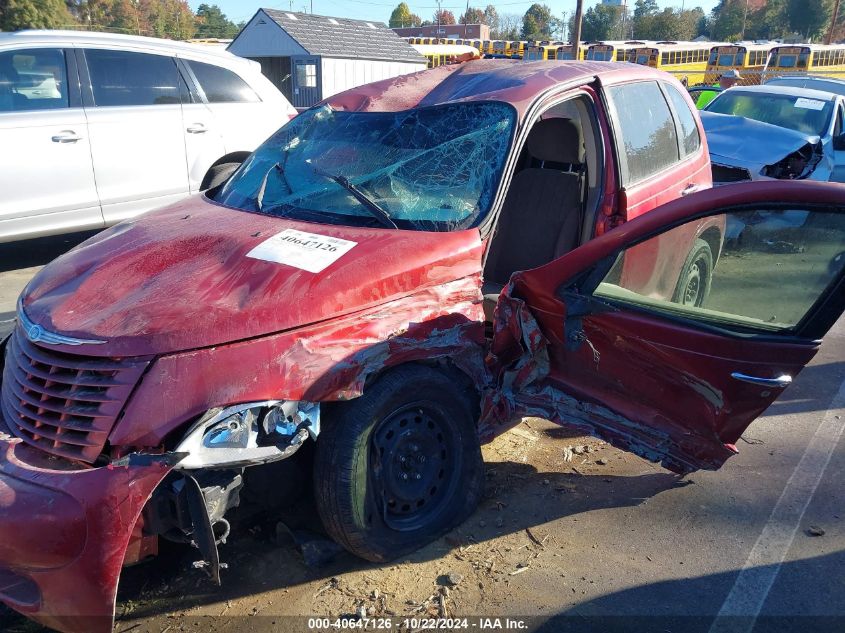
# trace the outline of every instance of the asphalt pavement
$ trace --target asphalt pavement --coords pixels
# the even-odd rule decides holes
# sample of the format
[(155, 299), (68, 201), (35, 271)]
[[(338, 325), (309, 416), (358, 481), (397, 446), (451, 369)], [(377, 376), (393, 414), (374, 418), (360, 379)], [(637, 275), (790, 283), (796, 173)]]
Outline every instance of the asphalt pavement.
[[(501, 583), (478, 577), (480, 593), (457, 603), (466, 614), (498, 613), (548, 617), (564, 616), (583, 630), (614, 630), (730, 633), (770, 631), (845, 631), (845, 510), (842, 491), (845, 475), (845, 321), (840, 321), (827, 337), (818, 356), (769, 410), (749, 428), (739, 445), (740, 453), (717, 472), (699, 472), (679, 480), (657, 466), (613, 450), (606, 472), (594, 464), (577, 470), (559, 458), (564, 446), (574, 441), (541, 424), (531, 424), (519, 435), (507, 434), (493, 450), (535, 434), (537, 440), (525, 441), (522, 456), (500, 461), (521, 473), (507, 480), (492, 510), (488, 502), (457, 532), (494, 551), (499, 541), (527, 530), (550, 535), (556, 548), (537, 547), (536, 565), (517, 576), (506, 570)], [(67, 236), (0, 245), (0, 334), (9, 331), (18, 293), (39, 267), (85, 237)], [(127, 616), (116, 630), (161, 631), (179, 619), (228, 610), (239, 591), (236, 580), (223, 595), (181, 596)], [(281, 580), (262, 590), (273, 597), (268, 612), (308, 614), (315, 606), (313, 586), (362, 571), (360, 565), (346, 562), (339, 568), (303, 576), (302, 581)], [(442, 542), (423, 549), (407, 568), (419, 577), (418, 561), (427, 561), (437, 570), (447, 570), (465, 560)], [(363, 573), (380, 578), (382, 592), (399, 592), (404, 581), (394, 567), (367, 567)], [(584, 494), (557, 495), (550, 489), (565, 476), (567, 483)], [(561, 631), (560, 621), (542, 630)], [(249, 566), (234, 573), (249, 578)], [(22, 621), (12, 620), (12, 626), (29, 629)], [(235, 626), (224, 630), (258, 630)]]

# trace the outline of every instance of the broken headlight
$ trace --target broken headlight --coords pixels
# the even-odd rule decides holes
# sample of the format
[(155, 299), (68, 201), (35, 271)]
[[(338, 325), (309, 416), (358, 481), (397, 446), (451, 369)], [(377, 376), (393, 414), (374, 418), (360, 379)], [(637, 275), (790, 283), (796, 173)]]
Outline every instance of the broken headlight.
[(319, 403), (269, 401), (249, 403), (210, 411), (191, 427), (174, 452), (187, 454), (176, 467), (184, 470), (257, 465), (283, 459), (292, 455), (309, 436), (315, 439), (319, 431)]
[(813, 172), (823, 157), (823, 147), (820, 141), (816, 143), (808, 143), (798, 150), (788, 155), (776, 163), (764, 167), (761, 173), (765, 176), (776, 179), (799, 180), (808, 178)]

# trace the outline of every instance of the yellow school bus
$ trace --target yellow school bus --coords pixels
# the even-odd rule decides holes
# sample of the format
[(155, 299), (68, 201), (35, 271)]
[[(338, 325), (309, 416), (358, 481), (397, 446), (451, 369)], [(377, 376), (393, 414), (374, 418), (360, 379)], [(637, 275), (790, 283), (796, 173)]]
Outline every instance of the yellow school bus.
[[(573, 48), (571, 44), (565, 44), (557, 46), (555, 54), (555, 59), (560, 60), (573, 60), (572, 48)], [(583, 61), (586, 53), (586, 43), (582, 43), (578, 48), (578, 52), (575, 58)]]
[(544, 45), (531, 45), (526, 48), (523, 57), (522, 56), (523, 61), (555, 60), (558, 46)]
[(422, 45), (412, 45), (416, 50), (428, 60), (427, 68), (434, 68), (439, 66), (467, 61), (480, 58), (480, 54), (478, 50), (472, 46), (451, 44), (424, 44)]
[(662, 41), (643, 47), (638, 47), (633, 55), (635, 63), (666, 71), (672, 73), (676, 78), (689, 85), (701, 84), (704, 80), (712, 43)]
[(710, 53), (704, 83), (711, 84), (717, 82), (720, 76), (729, 70), (737, 70), (742, 77), (740, 85), (753, 85), (761, 83), (761, 76), (766, 64), (771, 49), (775, 47), (775, 43), (767, 43), (759, 44), (747, 42), (740, 42), (732, 44), (712, 46)]
[(845, 78), (845, 45), (825, 45), (800, 44), (796, 45), (781, 45), (773, 47), (769, 53), (763, 76), (763, 81), (777, 76), (813, 73), (827, 77)]
[(631, 40), (625, 41), (601, 41), (590, 44), (587, 48), (585, 55), (585, 60), (598, 61), (613, 61), (628, 62), (633, 61), (634, 55), (638, 47), (642, 47), (647, 45), (647, 41)]
[(524, 52), (525, 43), (520, 41), (500, 40), (493, 42), (493, 47), (492, 54), (506, 56), (508, 57), (517, 56), (521, 57)]

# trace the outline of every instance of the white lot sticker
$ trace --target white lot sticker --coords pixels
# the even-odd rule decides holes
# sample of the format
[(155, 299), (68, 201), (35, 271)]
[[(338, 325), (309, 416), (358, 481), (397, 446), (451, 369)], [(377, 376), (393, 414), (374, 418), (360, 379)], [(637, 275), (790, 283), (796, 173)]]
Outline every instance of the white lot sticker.
[(352, 249), (358, 243), (343, 239), (304, 232), (292, 229), (287, 229), (264, 241), (247, 253), (247, 257), (284, 264), (314, 273), (320, 272), (336, 261), (343, 255)]
[(822, 110), (826, 102), (818, 100), (806, 98), (798, 98), (795, 102), (794, 107), (797, 108), (815, 110)]

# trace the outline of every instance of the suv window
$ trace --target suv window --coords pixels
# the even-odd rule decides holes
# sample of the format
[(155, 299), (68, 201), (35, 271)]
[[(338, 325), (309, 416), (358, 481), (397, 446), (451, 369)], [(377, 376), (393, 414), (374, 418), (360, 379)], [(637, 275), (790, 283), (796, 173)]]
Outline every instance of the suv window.
[(0, 53), (0, 112), (17, 112), (48, 109), (69, 108), (66, 64), (63, 51), (58, 49), (26, 49)]
[(85, 53), (93, 90), (95, 106), (139, 106), (173, 104), (179, 104), (182, 98), (183, 90), (175, 61), (172, 57), (141, 53), (96, 49), (88, 49)]
[(685, 156), (693, 154), (699, 149), (701, 142), (698, 127), (694, 116), (686, 100), (678, 90), (671, 84), (665, 83), (663, 84), (676, 113), (682, 136), (682, 148)]
[(623, 184), (636, 183), (676, 163), (679, 159), (679, 151), (675, 126), (670, 110), (661, 90), (655, 82), (645, 81), (610, 87), (607, 91), (611, 108), (611, 116), (617, 123), (619, 140), (621, 144), (620, 168)]
[(213, 65), (194, 61), (187, 61), (189, 65), (206, 96), (208, 103), (257, 102), (261, 100), (248, 84), (236, 74), (230, 70)]

